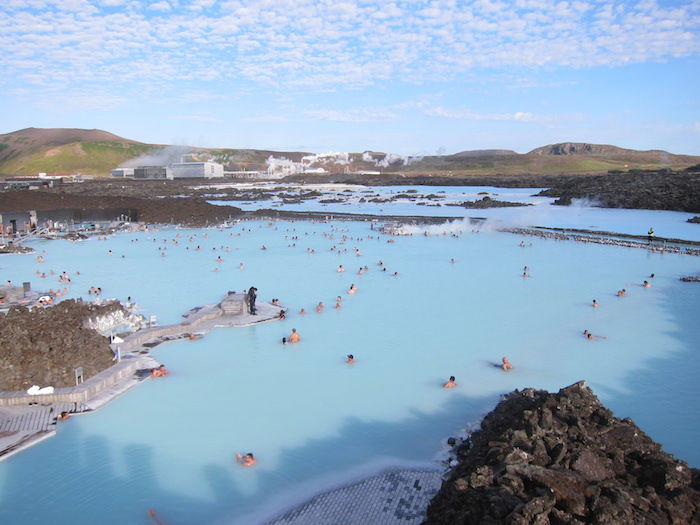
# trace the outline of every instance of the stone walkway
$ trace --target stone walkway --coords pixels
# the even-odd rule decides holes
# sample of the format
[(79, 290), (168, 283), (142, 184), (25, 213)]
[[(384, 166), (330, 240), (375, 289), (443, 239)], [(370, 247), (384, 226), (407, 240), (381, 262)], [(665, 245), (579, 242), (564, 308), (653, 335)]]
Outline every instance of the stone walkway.
[(267, 523), (267, 525), (362, 525), (366, 524), (379, 525), (403, 525), (420, 524), (425, 518), (427, 507), (430, 501), (440, 488), (442, 481), (441, 472), (428, 470), (392, 470), (319, 495)]

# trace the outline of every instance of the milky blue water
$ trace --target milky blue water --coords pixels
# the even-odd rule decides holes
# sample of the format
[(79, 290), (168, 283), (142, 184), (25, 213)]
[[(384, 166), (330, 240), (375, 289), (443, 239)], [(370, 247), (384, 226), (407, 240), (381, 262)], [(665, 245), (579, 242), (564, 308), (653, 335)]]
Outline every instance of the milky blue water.
[[(696, 379), (700, 367), (694, 357), (699, 338), (700, 286), (679, 282), (679, 276), (700, 272), (700, 258), (610, 247), (542, 240), (489, 231), (451, 235), (381, 237), (366, 223), (248, 222), (220, 231), (163, 229), (157, 232), (121, 234), (104, 241), (37, 241), (34, 248), (46, 251), (44, 265), (30, 255), (0, 257), (1, 279), (31, 280), (34, 289), (56, 287), (58, 273), (65, 270), (74, 276), (69, 297), (85, 296), (91, 285), (103, 287), (103, 296), (135, 299), (144, 315), (157, 314), (160, 323), (176, 322), (193, 306), (217, 302), (227, 290), (243, 290), (255, 284), (263, 301), (277, 297), (291, 310), (288, 320), (243, 328), (216, 329), (200, 340), (167, 343), (153, 352), (172, 372), (165, 380), (149, 380), (97, 412), (60, 423), (57, 436), (0, 463), (0, 522), (148, 523), (147, 510), (154, 507), (168, 523), (252, 523), (319, 491), (389, 465), (435, 465), (446, 439), (491, 410), (501, 394), (524, 386), (555, 390), (584, 378), (618, 417), (631, 417), (669, 452), (700, 466), (700, 400)], [(259, 463), (249, 470), (234, 464), (235, 452), (254, 452)], [(294, 326), (303, 338), (298, 345), (279, 344)], [(507, 374), (493, 365), (506, 355), (516, 368)], [(664, 213), (662, 218), (682, 233), (680, 214)], [(583, 328), (609, 338), (592, 342), (581, 337)], [(611, 210), (600, 222), (609, 230), (620, 210)], [(457, 376), (458, 389), (440, 388), (450, 375)], [(647, 211), (636, 226), (645, 231), (651, 218)], [(35, 270), (56, 272), (45, 279), (36, 278)], [(357, 357), (354, 366), (343, 363), (349, 352)], [(327, 305), (320, 315), (312, 308), (321, 300)], [(639, 286), (653, 272), (652, 288)], [(345, 293), (353, 282), (359, 289), (353, 296)], [(613, 295), (620, 288), (629, 290), (626, 298)], [(337, 295), (342, 296), (341, 309), (333, 308)], [(450, 227), (429, 227), (431, 235)], [(526, 264), (532, 277), (521, 277)], [(360, 265), (371, 269), (357, 276)], [(602, 306), (590, 307), (594, 297)]]
[[(238, 201), (210, 201), (214, 204), (224, 204), (236, 206), (246, 210), (262, 208), (296, 211), (306, 210), (333, 213), (366, 213), (384, 215), (420, 215), (488, 218), (500, 226), (535, 226), (577, 228), (645, 236), (650, 226), (654, 228), (657, 236), (700, 241), (700, 226), (686, 222), (696, 214), (653, 210), (608, 209), (597, 207), (587, 200), (575, 200), (572, 206), (553, 206), (554, 198), (534, 196), (543, 188), (452, 187), (438, 186), (405, 186), (371, 187), (352, 185), (319, 185), (304, 185), (303, 190), (315, 189), (322, 192), (324, 196), (299, 203), (284, 203), (276, 197), (268, 201), (247, 203)], [(532, 206), (507, 208), (469, 209), (447, 205), (481, 199), (486, 195), (496, 200), (525, 203)], [(303, 188), (297, 185), (267, 184), (242, 185), (246, 187), (273, 188), (287, 188), (286, 192), (291, 195)], [(404, 195), (410, 196), (383, 203), (367, 202), (375, 195), (382, 199)], [(343, 203), (320, 203), (321, 200), (342, 198)], [(426, 199), (427, 195), (437, 195), (440, 199)], [(417, 193), (408, 194), (409, 189)], [(363, 197), (366, 202), (360, 202)]]

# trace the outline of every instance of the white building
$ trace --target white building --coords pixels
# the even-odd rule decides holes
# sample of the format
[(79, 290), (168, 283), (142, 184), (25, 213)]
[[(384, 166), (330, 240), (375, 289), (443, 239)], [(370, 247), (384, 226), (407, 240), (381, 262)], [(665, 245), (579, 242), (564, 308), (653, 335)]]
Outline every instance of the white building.
[(172, 175), (174, 179), (189, 178), (215, 178), (224, 176), (224, 172), (223, 165), (212, 162), (182, 162), (180, 163), (174, 163), (171, 165)]

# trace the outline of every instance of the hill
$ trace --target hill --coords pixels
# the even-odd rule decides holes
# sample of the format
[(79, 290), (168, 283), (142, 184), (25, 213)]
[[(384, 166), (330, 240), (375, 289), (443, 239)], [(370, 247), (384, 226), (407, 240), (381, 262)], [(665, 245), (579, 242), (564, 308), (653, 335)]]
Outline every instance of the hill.
[(106, 174), (122, 162), (144, 154), (152, 150), (154, 146), (122, 138), (102, 130), (69, 129), (59, 128), (53, 129), (27, 128), (0, 136), (0, 173), (16, 174), (45, 172), (50, 173), (71, 173)]
[(337, 174), (367, 171), (409, 176), (438, 175), (450, 177), (585, 174), (602, 174), (612, 171), (674, 169), (682, 169), (700, 162), (700, 156), (677, 155), (658, 150), (640, 151), (605, 145), (569, 142), (547, 145), (523, 154), (510, 150), (498, 149), (463, 151), (454, 154), (418, 157), (408, 157), (381, 152), (312, 154), (305, 152), (223, 148), (204, 148), (147, 144), (123, 138), (102, 130), (29, 128), (0, 135), (0, 174), (49, 173), (81, 173), (95, 175), (108, 175), (113, 168), (124, 165), (129, 166), (164, 164), (179, 160), (183, 154), (197, 160), (212, 160), (223, 164), (227, 170), (266, 171), (272, 164), (278, 176), (300, 173), (313, 173), (320, 169)]

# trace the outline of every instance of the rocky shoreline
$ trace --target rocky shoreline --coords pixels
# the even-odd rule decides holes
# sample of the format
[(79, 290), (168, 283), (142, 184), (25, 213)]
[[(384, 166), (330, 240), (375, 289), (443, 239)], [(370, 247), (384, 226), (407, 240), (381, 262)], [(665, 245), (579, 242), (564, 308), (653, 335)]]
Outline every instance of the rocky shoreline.
[(454, 465), (428, 509), (426, 524), (539, 523), (565, 524), (580, 523), (697, 523), (700, 518), (700, 471), (666, 453), (629, 419), (620, 420), (603, 406), (584, 381), (551, 394), (545, 391), (527, 389), (509, 394), (482, 421), (481, 428), (453, 447)]
[(69, 299), (50, 307), (29, 309), (25, 307), (12, 308), (7, 314), (0, 317), (0, 391), (24, 391), (33, 385), (61, 387), (75, 386), (74, 368), (83, 367), (84, 379), (89, 378), (114, 364), (114, 356), (108, 337), (102, 335), (89, 325), (102, 318), (117, 313), (128, 316), (126, 309), (117, 301), (111, 301), (100, 305), (73, 299)]

